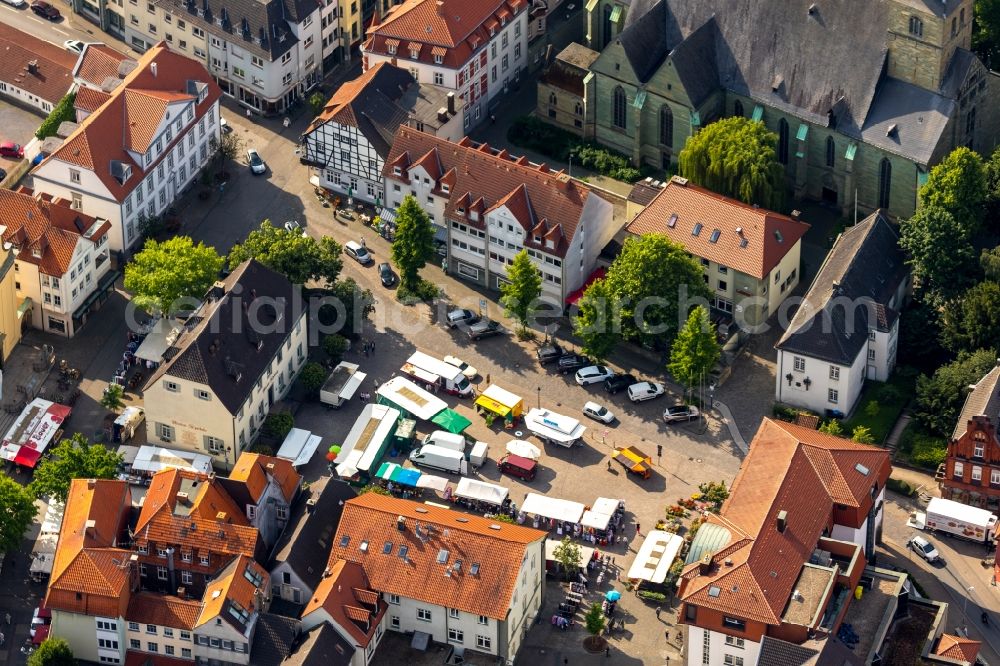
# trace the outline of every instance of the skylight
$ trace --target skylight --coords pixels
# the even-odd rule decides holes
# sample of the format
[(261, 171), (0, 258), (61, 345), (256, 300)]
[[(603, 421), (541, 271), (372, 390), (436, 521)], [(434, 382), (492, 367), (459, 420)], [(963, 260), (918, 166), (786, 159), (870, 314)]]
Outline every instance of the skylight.
[(449, 551), (445, 549), (440, 549), (436, 559), (437, 563), (442, 564), (446, 564), (448, 560), (449, 556)]
[(389, 554), (392, 552), (393, 546), (392, 542), (386, 542), (384, 545), (383, 550), (383, 554)]
[(408, 552), (408, 546), (405, 545), (401, 545), (397, 552), (399, 558), (406, 560)]
[(470, 573), (475, 576), (479, 574), (480, 568), (480, 564), (478, 563), (473, 563), (470, 569)]
[(780, 230), (775, 229), (774, 232), (775, 239), (780, 243), (783, 243), (784, 239), (783, 236), (780, 231)]
[(362, 553), (366, 553), (368, 549), (369, 544), (367, 540), (361, 542), (359, 549)]
[(862, 474), (866, 476), (868, 475), (870, 471), (869, 468), (860, 463), (855, 464), (855, 469)]
[(668, 220), (667, 226), (670, 228), (674, 228), (678, 219), (678, 215), (677, 213), (673, 213)]
[(708, 593), (709, 596), (715, 598), (719, 597), (721, 592), (721, 588), (714, 585), (709, 588)]
[(350, 540), (350, 536), (348, 535), (343, 535), (340, 540), (340, 547), (345, 547), (349, 544)]
[(702, 223), (698, 222), (694, 227), (692, 232), (692, 236), (698, 236), (700, 233), (703, 227)]
[(722, 232), (718, 229), (714, 229), (711, 235), (710, 240), (711, 243), (715, 243), (719, 240), (721, 233)]
[(742, 237), (740, 243), (740, 247), (742, 248), (746, 248), (748, 244), (748, 239), (744, 237)]

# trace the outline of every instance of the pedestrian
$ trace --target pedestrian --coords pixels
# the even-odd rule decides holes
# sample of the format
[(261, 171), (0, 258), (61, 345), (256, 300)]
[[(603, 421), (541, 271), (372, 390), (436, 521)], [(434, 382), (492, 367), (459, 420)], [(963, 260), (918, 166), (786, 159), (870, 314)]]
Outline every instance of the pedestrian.
[(11, 615), (8, 611), (5, 615), (5, 620), (7, 625), (10, 625), (12, 620)]
[(489, 372), (486, 376), (486, 383), (489, 385), (491, 382), (491, 376)]
[(374, 340), (372, 340), (369, 342), (370, 346), (370, 351), (374, 353), (375, 349), (375, 344)]
[(660, 606), (657, 606), (655, 610), (655, 614), (657, 619), (659, 620), (661, 615), (662, 610)]
[(361, 244), (362, 248), (366, 248), (366, 241), (364, 237), (362, 237), (361, 242)]
[(609, 658), (610, 658), (610, 648), (608, 645), (606, 648), (606, 657)]
[(252, 118), (252, 113), (250, 108), (247, 108), (246, 111), (246, 116), (248, 119)]
[(3, 646), (5, 643), (5, 636), (1, 631), (0, 633), (0, 646)]
[(636, 534), (637, 536), (641, 535), (641, 530), (639, 521), (635, 523)]
[(609, 472), (612, 471), (612, 464), (611, 459), (608, 459), (607, 462), (607, 468)]
[(289, 117), (285, 116), (283, 120), (283, 126), (286, 130), (290, 125), (290, 121)]

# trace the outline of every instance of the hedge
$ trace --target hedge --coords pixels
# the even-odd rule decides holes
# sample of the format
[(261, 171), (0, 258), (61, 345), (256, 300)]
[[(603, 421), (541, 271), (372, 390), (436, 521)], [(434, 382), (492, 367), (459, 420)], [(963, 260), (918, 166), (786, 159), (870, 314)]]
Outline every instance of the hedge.
[(75, 98), (75, 92), (70, 92), (59, 101), (36, 131), (35, 135), (38, 139), (43, 140), (51, 136), (55, 136), (61, 123), (65, 121), (76, 121), (76, 117), (74, 108)]
[(924, 468), (930, 471), (936, 471), (939, 465), (945, 461), (947, 452), (947, 441), (927, 431), (916, 422), (911, 422), (901, 436), (899, 444), (899, 454), (903, 455), (912, 465)]

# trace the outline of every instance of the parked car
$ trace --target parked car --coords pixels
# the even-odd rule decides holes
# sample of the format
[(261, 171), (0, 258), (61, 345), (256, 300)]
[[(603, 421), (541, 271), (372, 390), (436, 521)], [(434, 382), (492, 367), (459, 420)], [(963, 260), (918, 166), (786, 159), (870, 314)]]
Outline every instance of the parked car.
[(444, 362), (461, 370), (464, 376), (470, 380), (475, 378), (478, 374), (478, 370), (474, 367), (460, 359), (452, 355), (448, 355), (443, 358)]
[(63, 45), (65, 49), (73, 53), (79, 54), (83, 52), (85, 45), (84, 41), (78, 40), (71, 40), (73, 39), (64, 41)]
[(611, 394), (614, 394), (621, 390), (626, 389), (637, 383), (636, 377), (626, 373), (618, 373), (606, 379), (604, 383), (604, 387), (607, 392)]
[(251, 171), (253, 174), (258, 175), (266, 173), (267, 168), (265, 163), (255, 148), (251, 148), (247, 150), (247, 161)]
[(348, 241), (344, 246), (344, 251), (347, 256), (353, 259), (362, 265), (369, 265), (374, 261), (371, 255), (365, 246), (355, 241)]
[(614, 414), (605, 407), (595, 402), (589, 401), (584, 404), (583, 413), (587, 416), (595, 420), (608, 424), (612, 423), (616, 418)]
[(558, 361), (565, 353), (559, 344), (555, 342), (551, 342), (544, 345), (536, 350), (536, 356), (540, 364), (545, 365), (552, 362)]
[(686, 421), (697, 419), (700, 415), (699, 411), (695, 406), (681, 405), (677, 405), (666, 408), (663, 414), (663, 420), (667, 423)]
[(570, 372), (575, 371), (593, 364), (592, 360), (586, 356), (574, 353), (568, 353), (560, 357), (557, 364), (558, 371), (562, 374), (566, 374)]
[(577, 383), (582, 386), (588, 385), (601, 382), (613, 376), (614, 372), (605, 366), (599, 365), (593, 365), (581, 369), (576, 372), (575, 377)]
[(39, 627), (51, 624), (51, 611), (42, 605), (34, 609), (33, 617), (30, 626), (30, 633), (31, 637), (34, 637)]
[(19, 8), (25, 5), (25, 0), (1, 0), (5, 3), (14, 7)]
[(446, 323), (447, 327), (452, 329), (464, 324), (467, 325), (473, 324), (479, 320), (479, 316), (470, 310), (466, 309), (451, 309), (446, 316)]
[(534, 479), (537, 471), (537, 461), (511, 454), (507, 454), (500, 459), (497, 463), (500, 472), (508, 474), (526, 481), (530, 481)]
[(220, 115), (220, 129), (222, 134), (230, 134), (233, 130), (232, 126), (229, 124), (226, 118)]
[(628, 386), (628, 393), (629, 399), (633, 402), (639, 402), (655, 398), (664, 394), (665, 389), (662, 384), (650, 382), (642, 382)]
[(0, 156), (9, 158), (18, 159), (23, 158), (24, 154), (24, 150), (22, 146), (12, 141), (5, 141), (0, 144)]
[(43, 0), (36, 0), (31, 5), (31, 10), (37, 15), (50, 21), (55, 21), (61, 19), (61, 14), (58, 9)]
[(0, 168), (0, 182), (2, 182), (7, 177), (7, 173), (5, 169)]
[(938, 560), (940, 556), (934, 545), (930, 543), (927, 539), (921, 536), (913, 536), (908, 542), (908, 546), (912, 549), (919, 555), (929, 562), (934, 562)]
[(476, 341), (488, 337), (504, 334), (506, 331), (499, 322), (489, 319), (474, 322), (469, 328), (468, 334), (471, 340)]
[(387, 262), (381, 262), (377, 268), (382, 285), (387, 288), (391, 287), (396, 284), (396, 275), (393, 271), (390, 264)]
[(302, 226), (297, 220), (289, 220), (284, 223), (284, 229), (292, 233), (300, 233), (302, 237), (306, 237), (307, 235)]

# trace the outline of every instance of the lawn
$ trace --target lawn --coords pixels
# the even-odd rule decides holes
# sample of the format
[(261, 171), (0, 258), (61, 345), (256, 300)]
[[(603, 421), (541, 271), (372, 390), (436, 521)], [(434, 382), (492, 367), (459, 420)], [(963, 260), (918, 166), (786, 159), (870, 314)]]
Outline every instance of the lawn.
[(884, 383), (869, 381), (866, 385), (860, 403), (853, 416), (842, 423), (844, 435), (849, 436), (857, 426), (866, 426), (871, 432), (875, 443), (880, 445), (884, 442), (915, 389), (915, 380), (913, 374), (900, 369), (891, 376), (888, 382)]

